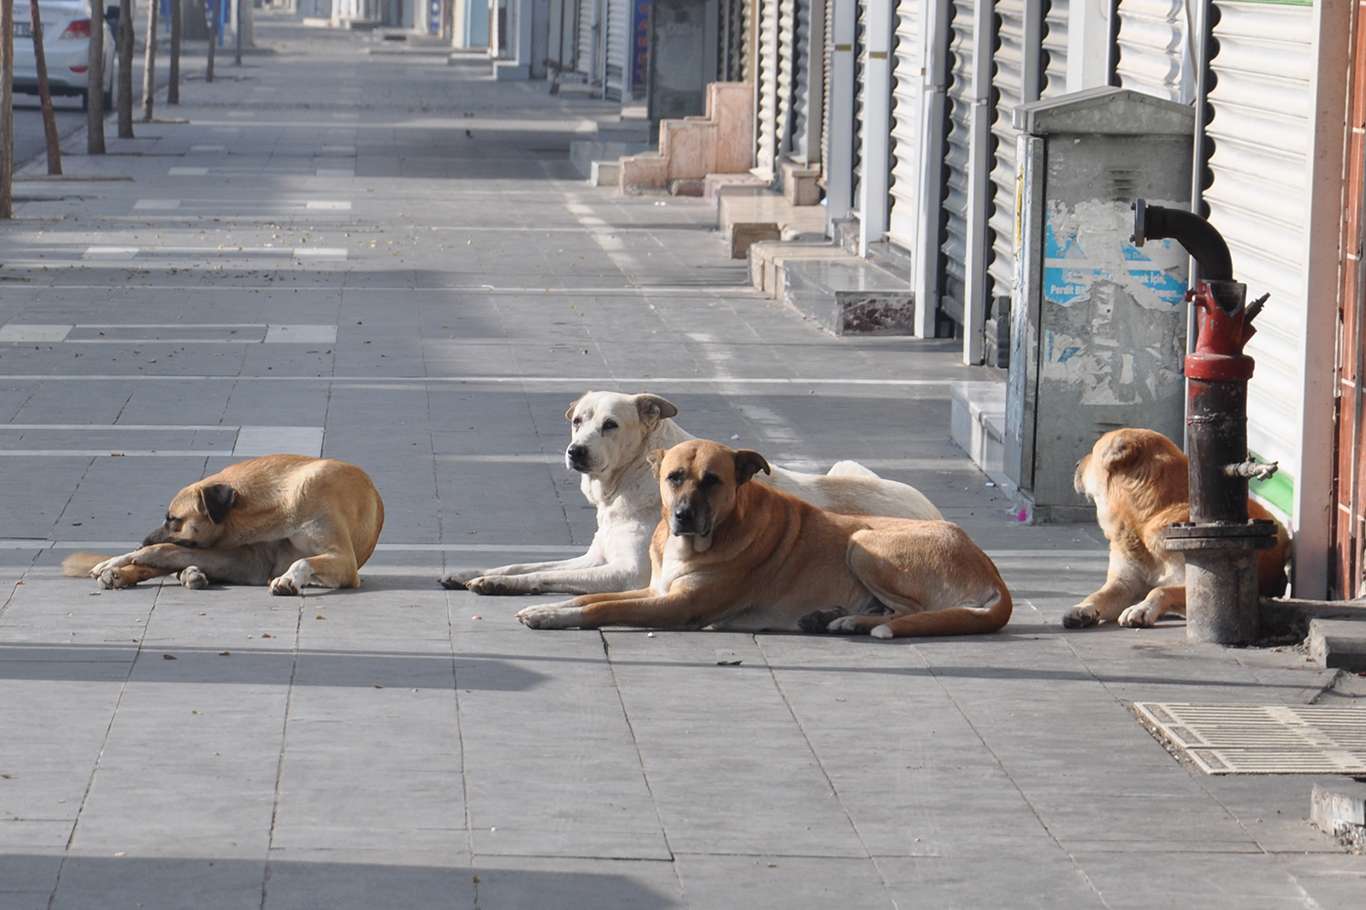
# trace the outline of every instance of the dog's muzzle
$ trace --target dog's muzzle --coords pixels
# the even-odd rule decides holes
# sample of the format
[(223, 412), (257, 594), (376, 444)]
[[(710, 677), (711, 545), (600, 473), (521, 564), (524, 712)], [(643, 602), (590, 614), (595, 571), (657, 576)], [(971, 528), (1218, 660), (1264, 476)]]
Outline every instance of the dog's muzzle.
[(589, 451), (586, 446), (576, 444), (568, 447), (565, 454), (566, 465), (571, 469), (586, 474), (590, 469)]
[(675, 536), (708, 536), (711, 532), (710, 514), (700, 514), (690, 506), (681, 506), (673, 509), (670, 515), (670, 531)]
[(163, 528), (158, 528), (145, 537), (142, 543), (142, 547), (146, 547), (165, 543), (191, 549), (199, 547), (196, 542), (175, 539)]

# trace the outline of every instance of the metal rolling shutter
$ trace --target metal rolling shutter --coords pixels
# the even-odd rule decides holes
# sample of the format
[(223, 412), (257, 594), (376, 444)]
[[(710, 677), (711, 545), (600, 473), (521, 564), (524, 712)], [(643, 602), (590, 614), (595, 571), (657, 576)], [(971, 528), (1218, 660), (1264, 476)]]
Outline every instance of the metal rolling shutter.
[(778, 78), (779, 10), (780, 0), (760, 0), (759, 24), (757, 126), (756, 169), (771, 175), (775, 170), (777, 146), (777, 98), (779, 85)]
[(893, 75), (891, 177), (890, 181), (889, 234), (892, 241), (909, 248), (914, 243), (918, 215), (917, 172), (924, 59), (924, 49), (919, 18), (921, 0), (897, 0), (895, 8), (895, 59)]
[(809, 67), (811, 51), (811, 0), (796, 0), (793, 48), (794, 90), (792, 96), (792, 111), (789, 147), (795, 159), (804, 162), (808, 160), (810, 150), (807, 146), (807, 128), (811, 107), (809, 92)]
[(607, 54), (605, 70), (604, 96), (612, 100), (621, 100), (626, 86), (627, 70), (629, 64), (628, 53), (631, 43), (629, 39), (631, 6), (629, 0), (607, 0), (607, 31), (606, 46)]
[(1230, 244), (1236, 279), (1247, 283), (1249, 299), (1270, 291), (1271, 296), (1247, 349), (1257, 362), (1248, 393), (1248, 448), (1265, 459), (1279, 461), (1287, 481), (1299, 474), (1299, 414), (1303, 391), (1302, 354), (1307, 312), (1303, 237), (1307, 231), (1308, 152), (1312, 134), (1313, 9), (1305, 5), (1217, 2), (1218, 21), (1212, 30), (1219, 49), (1211, 64), (1213, 87), (1207, 92), (1212, 115), (1205, 132), (1214, 147), (1207, 164), (1214, 180), (1203, 196), (1212, 221)]
[(748, 0), (737, 0), (740, 7), (741, 25), (741, 30), (739, 42), (741, 58), (741, 70), (740, 77), (741, 81), (754, 82), (756, 75), (756, 62), (753, 47), (753, 38), (755, 25), (753, 3)]
[(579, 0), (574, 70), (590, 78), (594, 75), (594, 64), (597, 56), (595, 42), (597, 0)]
[(1116, 70), (1121, 87), (1173, 100), (1181, 100), (1183, 93), (1182, 61), (1185, 55), (1184, 36), (1186, 29), (1185, 0), (1119, 0), (1118, 58)]
[(861, 215), (862, 209), (861, 187), (862, 181), (862, 152), (864, 128), (866, 57), (867, 49), (866, 36), (870, 12), (868, 0), (858, 0), (854, 53), (855, 57), (855, 74), (854, 145), (852, 157), (853, 169), (851, 207), (854, 212)]
[(961, 324), (964, 316), (966, 274), (968, 189), (969, 179), (974, 37), (974, 0), (953, 0), (949, 37), (950, 77), (947, 94), (948, 112), (948, 132), (945, 151), (945, 183), (941, 216), (946, 221), (941, 249), (944, 275), (940, 295), (940, 308), (957, 323)]
[(822, 80), (823, 96), (822, 115), (820, 129), (820, 172), (819, 185), (823, 188), (827, 187), (830, 144), (829, 128), (831, 114), (834, 41), (834, 18), (835, 0), (826, 0), (824, 7), (824, 44), (822, 58), (823, 76)]
[(1051, 0), (1045, 8), (1044, 33), (1042, 44), (1044, 52), (1044, 79), (1041, 89), (1041, 98), (1052, 98), (1067, 92), (1067, 60), (1069, 0)]
[(748, 5), (744, 0), (723, 0), (719, 5), (718, 42), (718, 69), (717, 78), (721, 81), (743, 81), (745, 61), (745, 24), (744, 11)]
[[(998, 25), (993, 62), (994, 66), (993, 87), (994, 102), (990, 132), (992, 137), (991, 168), (991, 211), (989, 217), (990, 249), (987, 255), (989, 283), (988, 295), (992, 298), (1010, 296), (1014, 270), (1014, 226), (1016, 183), (1017, 132), (1012, 124), (1013, 110), (1025, 100), (1025, 0), (997, 0), (995, 7)], [(1030, 79), (1031, 85), (1037, 86), (1036, 80)]]
[(787, 150), (793, 117), (793, 102), (797, 84), (794, 73), (794, 59), (797, 0), (778, 0), (777, 91), (775, 134), (775, 154), (778, 158)]

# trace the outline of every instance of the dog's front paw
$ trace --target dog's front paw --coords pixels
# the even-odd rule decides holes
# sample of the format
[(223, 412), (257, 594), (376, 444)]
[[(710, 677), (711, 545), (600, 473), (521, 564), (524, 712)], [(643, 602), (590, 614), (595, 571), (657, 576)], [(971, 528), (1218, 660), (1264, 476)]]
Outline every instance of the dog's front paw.
[(1084, 603), (1070, 609), (1063, 617), (1062, 624), (1065, 628), (1074, 629), (1084, 628), (1096, 625), (1099, 621), (1099, 611), (1094, 605)]
[(209, 580), (204, 572), (198, 566), (189, 566), (179, 572), (178, 576), (180, 582), (185, 588), (196, 590), (202, 589), (208, 586)]
[(294, 596), (299, 594), (299, 590), (294, 581), (287, 575), (282, 575), (270, 581), (269, 588), (272, 595), (283, 596)]
[(1119, 625), (1131, 628), (1145, 628), (1152, 627), (1164, 614), (1161, 605), (1145, 601), (1128, 608), (1121, 613), (1118, 619)]
[(101, 562), (90, 569), (89, 573), (90, 577), (97, 579), (102, 579), (108, 573), (131, 563), (133, 559), (134, 553), (130, 553), (115, 557), (112, 557)]
[(443, 588), (450, 590), (466, 590), (469, 582), (481, 576), (481, 570), (465, 570), (446, 575), (440, 579), (440, 583)]
[(538, 585), (521, 583), (516, 580), (518, 576), (479, 576), (469, 580), (464, 584), (465, 589), (482, 596), (507, 596), (542, 593)]
[(101, 589), (109, 590), (126, 588), (132, 586), (133, 582), (128, 579), (120, 570), (120, 568), (116, 567), (107, 569), (96, 576), (97, 584)]
[(548, 605), (524, 608), (515, 615), (522, 624), (534, 629), (563, 629), (576, 627), (581, 618), (581, 611), (578, 607), (563, 605)]

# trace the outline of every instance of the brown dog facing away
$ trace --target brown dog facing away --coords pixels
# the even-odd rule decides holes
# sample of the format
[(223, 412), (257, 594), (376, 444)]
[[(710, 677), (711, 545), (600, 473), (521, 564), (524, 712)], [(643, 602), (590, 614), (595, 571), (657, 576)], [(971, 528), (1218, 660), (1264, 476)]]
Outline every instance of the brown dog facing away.
[(652, 452), (649, 458), (661, 483), (662, 515), (651, 542), (652, 579), (650, 588), (611, 594), (586, 595), (566, 602), (523, 609), (516, 618), (537, 629), (614, 626), (749, 631), (858, 632), (878, 637), (988, 633), (1005, 626), (1012, 612), (1012, 599), (994, 564), (957, 525), (944, 521), (852, 516), (830, 513), (763, 484), (748, 482), (757, 472), (771, 470), (763, 456), (700, 439)]
[[(1162, 531), (1173, 523), (1190, 521), (1188, 459), (1178, 446), (1162, 434), (1146, 429), (1124, 428), (1105, 433), (1078, 463), (1074, 478), (1075, 489), (1095, 501), (1097, 520), (1110, 545), (1106, 584), (1066, 613), (1062, 624), (1069, 628), (1087, 627), (1104, 621), (1131, 627), (1149, 627), (1167, 614), (1185, 614), (1186, 603), (1184, 554), (1166, 549)], [(1259, 590), (1263, 596), (1276, 596), (1284, 592), (1289, 536), (1278, 521), (1276, 545), (1258, 553)], [(1264, 507), (1249, 499), (1250, 518), (1276, 520)]]
[(357, 466), (330, 459), (278, 454), (243, 461), (181, 489), (171, 501), (163, 524), (148, 535), (139, 550), (111, 558), (79, 552), (63, 561), (64, 575), (95, 577), (103, 588), (124, 588), (152, 578), (178, 573), (185, 587), (202, 588), (211, 581), (245, 585), (269, 585), (272, 594), (294, 595), (307, 585), (331, 588), (354, 588), (362, 583), (357, 571), (373, 553), (384, 522), (383, 503), (369, 476)]

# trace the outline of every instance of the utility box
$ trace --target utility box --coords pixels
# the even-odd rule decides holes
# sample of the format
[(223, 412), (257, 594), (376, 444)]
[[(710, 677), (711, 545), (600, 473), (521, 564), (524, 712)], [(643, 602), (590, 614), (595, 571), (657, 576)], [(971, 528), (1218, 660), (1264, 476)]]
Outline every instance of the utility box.
[(1074, 465), (1105, 431), (1124, 426), (1152, 428), (1181, 443), (1184, 421), (1183, 359), (1186, 351), (1188, 255), (1173, 239), (1134, 247), (1132, 203), (1137, 197), (1175, 208), (1190, 209), (1194, 111), (1186, 106), (1132, 91), (1104, 87), (1020, 106), (1013, 112), (1018, 141), (1016, 256), (1006, 408), (1004, 466), (1031, 522), (1093, 520), (1094, 510), (1073, 488)]

